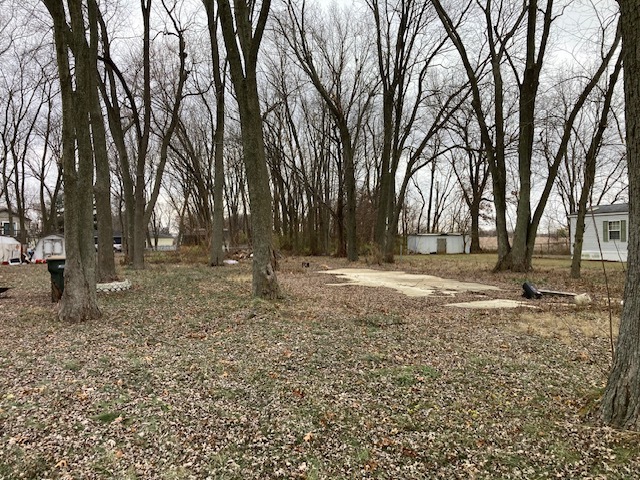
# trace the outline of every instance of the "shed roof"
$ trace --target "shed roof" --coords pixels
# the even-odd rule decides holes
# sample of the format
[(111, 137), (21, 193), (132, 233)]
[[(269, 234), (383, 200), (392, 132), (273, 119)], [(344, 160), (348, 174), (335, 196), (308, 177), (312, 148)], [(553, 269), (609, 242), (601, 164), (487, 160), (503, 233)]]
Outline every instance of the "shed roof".
[[(620, 203), (622, 204), (601, 205), (597, 205), (588, 210), (588, 214), (592, 213), (595, 215), (601, 215), (619, 213), (629, 213), (629, 205), (626, 203)], [(576, 216), (578, 212), (574, 212), (569, 215), (572, 216)]]
[(466, 234), (455, 232), (448, 233), (442, 232), (444, 233), (413, 233), (408, 235), (411, 236), (423, 236), (436, 237), (449, 236), (453, 237), (454, 236), (463, 236)]

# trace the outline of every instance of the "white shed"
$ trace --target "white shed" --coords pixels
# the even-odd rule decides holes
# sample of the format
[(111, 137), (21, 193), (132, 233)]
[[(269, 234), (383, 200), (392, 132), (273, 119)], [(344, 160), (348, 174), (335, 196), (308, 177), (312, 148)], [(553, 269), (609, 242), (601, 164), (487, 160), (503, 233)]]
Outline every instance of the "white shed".
[(31, 260), (35, 262), (42, 262), (52, 255), (56, 255), (65, 256), (65, 243), (63, 235), (53, 234), (41, 238), (37, 243), (32, 256)]
[(408, 235), (407, 246), (409, 253), (428, 254), (455, 254), (470, 253), (470, 243), (467, 235), (459, 233), (417, 233)]
[[(628, 204), (596, 205), (588, 210), (585, 219), (585, 228), (581, 258), (588, 260), (603, 260), (627, 262), (628, 230)], [(574, 255), (574, 249), (577, 214), (572, 212), (569, 216), (571, 235), (571, 254)]]
[(18, 241), (11, 237), (5, 236), (0, 236), (0, 263), (4, 263), (16, 258), (19, 259), (21, 258), (21, 245)]

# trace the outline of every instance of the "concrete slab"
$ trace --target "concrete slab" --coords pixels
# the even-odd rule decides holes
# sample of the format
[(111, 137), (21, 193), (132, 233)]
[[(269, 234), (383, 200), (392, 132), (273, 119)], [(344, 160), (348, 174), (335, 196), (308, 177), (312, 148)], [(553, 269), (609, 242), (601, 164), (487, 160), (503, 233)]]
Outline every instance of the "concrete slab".
[(454, 307), (472, 309), (501, 309), (523, 307), (532, 308), (536, 308), (535, 306), (519, 301), (503, 299), (495, 299), (491, 300), (486, 300), (469, 302), (449, 304), (446, 306)]
[(381, 271), (369, 269), (337, 269), (320, 272), (335, 275), (350, 281), (338, 284), (328, 284), (335, 286), (354, 285), (391, 288), (408, 296), (419, 297), (437, 294), (453, 296), (457, 293), (468, 292), (499, 291), (498, 287), (470, 282), (461, 282), (429, 275), (411, 274), (399, 271)]

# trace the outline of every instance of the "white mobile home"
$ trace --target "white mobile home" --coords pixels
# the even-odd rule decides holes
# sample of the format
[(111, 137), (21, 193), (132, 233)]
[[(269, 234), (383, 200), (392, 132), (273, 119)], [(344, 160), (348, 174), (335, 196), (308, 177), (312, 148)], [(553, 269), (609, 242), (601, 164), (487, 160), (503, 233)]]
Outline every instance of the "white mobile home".
[(470, 252), (470, 242), (467, 235), (459, 233), (417, 233), (408, 235), (407, 244), (407, 249), (409, 253), (428, 254), (461, 254)]
[[(585, 219), (585, 228), (581, 258), (588, 260), (603, 260), (627, 262), (628, 230), (628, 204), (596, 205), (588, 210)], [(577, 213), (569, 214), (571, 237), (571, 254), (574, 255), (574, 249)]]

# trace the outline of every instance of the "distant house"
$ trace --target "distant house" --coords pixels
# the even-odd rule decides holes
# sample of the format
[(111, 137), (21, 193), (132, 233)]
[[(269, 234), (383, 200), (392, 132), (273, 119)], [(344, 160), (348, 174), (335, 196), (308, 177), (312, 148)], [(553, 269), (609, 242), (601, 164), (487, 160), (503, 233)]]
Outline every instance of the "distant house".
[(150, 245), (148, 238), (145, 243), (145, 248), (148, 249), (162, 251), (172, 250), (176, 250), (176, 238), (169, 234), (160, 233), (156, 234), (150, 232), (149, 235), (151, 243)]
[[(8, 208), (0, 208), (0, 235), (17, 237), (19, 235), (20, 223), (20, 218), (18, 215), (14, 214), (10, 216)], [(24, 227), (26, 231), (29, 231), (31, 226), (31, 221), (28, 217), (24, 217)]]
[(459, 233), (417, 233), (408, 235), (407, 246), (409, 253), (428, 254), (461, 254), (470, 252), (470, 242), (467, 235)]
[[(585, 228), (581, 258), (589, 260), (627, 261), (628, 231), (628, 219), (629, 213), (628, 204), (597, 205), (588, 210), (585, 219)], [(574, 255), (574, 248), (577, 217), (577, 213), (573, 213), (569, 215), (571, 235), (571, 254)]]

